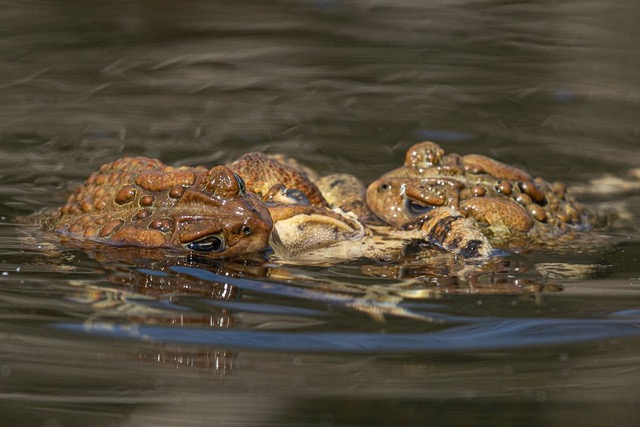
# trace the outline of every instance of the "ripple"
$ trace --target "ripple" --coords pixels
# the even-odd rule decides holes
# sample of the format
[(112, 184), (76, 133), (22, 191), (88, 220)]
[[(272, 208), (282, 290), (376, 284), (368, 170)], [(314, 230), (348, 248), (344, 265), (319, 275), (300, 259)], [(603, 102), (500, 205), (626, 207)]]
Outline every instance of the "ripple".
[(424, 333), (391, 333), (313, 332), (299, 333), (209, 329), (183, 327), (176, 328), (154, 325), (122, 325), (107, 323), (56, 323), (51, 326), (57, 329), (100, 336), (177, 343), (288, 352), (323, 352), (360, 353), (383, 352), (387, 353), (428, 352), (459, 352), (516, 349), (535, 346), (562, 345), (607, 339), (615, 339), (640, 335), (640, 322), (629, 322), (613, 320), (524, 319), (509, 319), (498, 321), (492, 320), (475, 324), (456, 326), (447, 329)]

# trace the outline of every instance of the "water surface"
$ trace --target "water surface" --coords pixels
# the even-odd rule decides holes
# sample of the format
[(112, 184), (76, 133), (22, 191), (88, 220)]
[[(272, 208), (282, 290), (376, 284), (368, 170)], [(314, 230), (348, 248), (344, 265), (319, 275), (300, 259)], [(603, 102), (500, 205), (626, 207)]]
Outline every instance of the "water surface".
[[(640, 167), (638, 2), (460, 1), (249, 1), (240, 3), (195, 1), (6, 2), (0, 15), (0, 236), (0, 423), (7, 425), (462, 425), (635, 425), (639, 419), (640, 279), (639, 191), (597, 191), (590, 181)], [(327, 266), (280, 265), (255, 259), (210, 261), (191, 257), (122, 250), (84, 251), (47, 244), (24, 225), (15, 224), (15, 217), (60, 204), (75, 187), (102, 164), (125, 155), (147, 155), (175, 165), (217, 164), (253, 150), (291, 154), (324, 173), (348, 171), (368, 181), (399, 164), (407, 147), (425, 138), (439, 142), (448, 152), (485, 154), (529, 170), (532, 174), (582, 187), (582, 199), (593, 209), (611, 213), (611, 224), (602, 236), (565, 251), (519, 251), (496, 263), (473, 286), (429, 265), (392, 266), (364, 261)]]

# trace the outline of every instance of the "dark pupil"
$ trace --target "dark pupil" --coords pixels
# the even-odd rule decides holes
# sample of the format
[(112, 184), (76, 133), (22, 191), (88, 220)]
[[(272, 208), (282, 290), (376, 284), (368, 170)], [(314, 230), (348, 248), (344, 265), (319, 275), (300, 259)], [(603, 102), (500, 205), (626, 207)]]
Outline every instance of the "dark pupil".
[(409, 199), (408, 201), (407, 199), (407, 208), (409, 212), (413, 215), (421, 215), (433, 209), (433, 206), (427, 205), (425, 205)]
[(234, 176), (237, 182), (239, 189), (239, 193), (241, 193), (241, 194), (245, 193), (246, 188), (244, 180), (238, 175), (239, 174), (234, 173)]
[(200, 252), (218, 252), (224, 249), (224, 244), (223, 239), (217, 236), (210, 236), (200, 240), (189, 243), (186, 246), (188, 249)]

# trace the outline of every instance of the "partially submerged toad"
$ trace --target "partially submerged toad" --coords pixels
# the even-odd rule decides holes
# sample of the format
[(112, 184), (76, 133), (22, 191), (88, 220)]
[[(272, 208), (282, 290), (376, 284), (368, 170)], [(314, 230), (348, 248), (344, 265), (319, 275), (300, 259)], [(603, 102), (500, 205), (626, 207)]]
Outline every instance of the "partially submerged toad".
[(44, 218), (44, 225), (54, 232), (73, 239), (119, 246), (134, 246), (146, 248), (167, 248), (189, 250), (214, 254), (218, 256), (239, 254), (261, 250), (266, 247), (272, 227), (271, 218), (264, 205), (255, 194), (246, 191), (243, 179), (224, 166), (217, 166), (211, 169), (167, 166), (158, 160), (140, 157), (122, 159), (102, 166), (99, 171), (93, 174), (68, 198), (67, 203)]
[(541, 178), (533, 178), (525, 171), (484, 156), (475, 154), (465, 155), (451, 154), (445, 155), (441, 147), (431, 142), (421, 142), (407, 150), (404, 166), (386, 173), (368, 187), (366, 195), (367, 204), (376, 215), (392, 226), (402, 227), (440, 207), (449, 207), (465, 216), (490, 239), (491, 243), (503, 247), (532, 244), (538, 245), (571, 232), (589, 230), (596, 221), (596, 217), (568, 193), (565, 185), (558, 182), (551, 184)]
[(572, 198), (561, 183), (551, 184), (539, 178), (533, 179), (527, 172), (484, 156), (447, 154), (433, 142), (423, 142), (410, 147), (403, 166), (385, 174), (366, 188), (355, 176), (340, 174), (317, 178), (314, 172), (299, 165), (296, 160), (250, 152), (229, 165), (211, 168), (170, 167), (157, 160), (142, 157), (126, 158), (104, 165), (71, 195), (65, 205), (44, 217), (45, 226), (54, 232), (74, 239), (112, 245), (166, 248), (203, 252), (218, 257), (259, 251), (270, 245), (276, 258), (292, 261), (324, 262), (363, 258), (391, 259), (408, 250), (450, 252), (461, 258), (474, 260), (489, 258), (497, 248), (544, 244), (550, 239), (590, 229), (596, 217)]

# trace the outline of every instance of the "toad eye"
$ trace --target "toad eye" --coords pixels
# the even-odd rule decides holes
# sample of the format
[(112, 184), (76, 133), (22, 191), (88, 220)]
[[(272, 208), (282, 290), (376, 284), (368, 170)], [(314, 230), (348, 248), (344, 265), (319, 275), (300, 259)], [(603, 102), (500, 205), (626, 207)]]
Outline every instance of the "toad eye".
[(234, 174), (233, 174), (238, 186), (239, 190), (239, 194), (244, 195), (246, 191), (246, 186), (245, 182), (238, 174), (234, 172)]
[(310, 205), (310, 202), (306, 195), (301, 191), (297, 189), (284, 189), (284, 195), (287, 199), (291, 200), (293, 204), (304, 205)]
[(209, 253), (210, 252), (222, 252), (225, 248), (225, 243), (223, 235), (219, 234), (220, 235), (215, 235), (207, 236), (198, 240), (186, 244), (185, 247), (193, 251)]
[(413, 216), (419, 216), (428, 212), (432, 210), (434, 207), (430, 205), (426, 205), (415, 201), (407, 198), (406, 203), (407, 212)]

